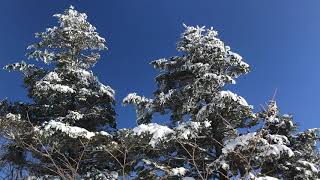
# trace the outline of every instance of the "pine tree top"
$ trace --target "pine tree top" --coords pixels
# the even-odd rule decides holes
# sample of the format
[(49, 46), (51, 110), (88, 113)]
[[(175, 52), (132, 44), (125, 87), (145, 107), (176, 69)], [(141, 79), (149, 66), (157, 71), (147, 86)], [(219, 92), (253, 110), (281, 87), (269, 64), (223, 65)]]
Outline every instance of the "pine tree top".
[(84, 13), (80, 13), (75, 10), (73, 6), (71, 6), (65, 10), (63, 14), (55, 14), (54, 17), (58, 18), (58, 25), (51, 28), (47, 28), (45, 32), (36, 33), (35, 36), (40, 39), (40, 42), (32, 44), (27, 48), (32, 50), (27, 57), (42, 61), (45, 63), (55, 63), (61, 66), (67, 65), (68, 66), (77, 66), (85, 68), (88, 68), (96, 63), (100, 57), (99, 51), (108, 49), (105, 44), (106, 42), (104, 38), (100, 37), (98, 33), (96, 32), (96, 28), (87, 21), (87, 15)]

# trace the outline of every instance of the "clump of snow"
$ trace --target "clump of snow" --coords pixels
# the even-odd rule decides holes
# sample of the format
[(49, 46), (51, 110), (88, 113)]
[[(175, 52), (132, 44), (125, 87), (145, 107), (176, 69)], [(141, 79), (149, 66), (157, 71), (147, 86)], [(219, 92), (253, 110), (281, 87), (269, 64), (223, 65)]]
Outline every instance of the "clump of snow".
[(48, 82), (52, 81), (55, 81), (60, 82), (61, 80), (61, 79), (57, 73), (55, 72), (50, 72), (45, 76), (43, 78), (44, 81), (50, 81)]
[(271, 116), (270, 118), (269, 116), (266, 120), (267, 122), (272, 123), (279, 123), (280, 122), (279, 118), (278, 118)]
[(186, 174), (187, 170), (186, 168), (182, 167), (177, 167), (179, 168), (175, 168), (171, 169), (172, 173), (172, 175), (179, 176), (184, 176)]
[(96, 133), (102, 135), (103, 136), (107, 136), (107, 137), (111, 136), (108, 132), (104, 131), (100, 131), (99, 133)]
[(228, 75), (225, 75), (226, 78), (228, 82), (232, 84), (236, 84), (236, 83), (235, 79)]
[[(232, 56), (233, 58), (237, 59), (237, 60), (242, 62), (241, 59), (242, 61), (242, 57), (237, 53), (229, 51), (228, 54)], [(230, 48), (229, 46), (228, 48)]]
[(42, 134), (49, 136), (52, 135), (58, 131), (59, 131), (67, 135), (72, 138), (76, 138), (80, 137), (81, 138), (90, 139), (95, 136), (98, 135), (106, 136), (107, 137), (111, 137), (111, 135), (107, 132), (103, 131), (97, 132), (91, 132), (83, 128), (82, 128), (75, 126), (71, 126), (64, 123), (52, 120), (43, 124), (43, 127), (35, 127), (34, 129)]
[(138, 95), (135, 93), (131, 93), (129, 94), (123, 99), (123, 103), (126, 104), (132, 103), (135, 104), (146, 103), (150, 101), (150, 100), (144, 97), (142, 97)]
[(228, 170), (229, 169), (229, 165), (224, 161), (222, 161), (221, 165), (222, 169)]
[(241, 61), (240, 64), (240, 66), (247, 68), (251, 67), (246, 63), (243, 61)]
[(54, 91), (62, 93), (74, 93), (75, 91), (74, 89), (69, 86), (61, 84), (59, 83), (62, 81), (58, 74), (57, 73), (53, 71), (54, 72), (50, 72), (43, 77), (42, 79), (37, 82), (36, 82), (35, 86), (37, 91), (47, 92), (48, 91)]
[(267, 145), (260, 148), (260, 149), (265, 151), (262, 153), (265, 154), (267, 156), (273, 155), (278, 157), (283, 153), (287, 154), (290, 157), (294, 155), (293, 151), (288, 147), (284, 145), (280, 144), (269, 144), (271, 145)]
[(297, 162), (311, 169), (312, 172), (316, 173), (320, 172), (319, 171), (316, 166), (316, 165), (307, 161), (301, 160), (300, 160)]
[(196, 137), (197, 134), (201, 129), (210, 127), (210, 122), (208, 121), (201, 122), (197, 122), (189, 121), (191, 122), (183, 123), (179, 124), (175, 129), (177, 133), (178, 137), (178, 138), (183, 139), (187, 139)]
[(142, 135), (145, 133), (152, 135), (152, 137), (149, 143), (151, 146), (155, 147), (156, 144), (161, 140), (165, 140), (166, 137), (171, 134), (174, 134), (176, 138), (180, 139), (184, 139), (195, 138), (199, 132), (200, 131), (204, 128), (206, 128), (210, 127), (210, 122), (208, 121), (201, 122), (197, 122), (189, 121), (191, 122), (182, 123), (173, 129), (170, 129), (169, 127), (157, 124), (157, 123), (142, 124), (134, 128), (133, 129), (133, 133), (136, 135)]
[(6, 116), (6, 118), (11, 120), (12, 121), (19, 121), (21, 119), (21, 115), (19, 114), (15, 114), (10, 113), (6, 114), (5, 118)]
[(48, 81), (41, 80), (36, 83), (36, 88), (41, 91), (47, 91), (51, 90), (56, 91), (62, 93), (72, 93), (76, 92), (70, 87), (66, 85), (58, 84), (52, 84)]
[(273, 134), (268, 134), (266, 137), (268, 140), (276, 144), (285, 145), (291, 144), (290, 143), (287, 137), (282, 135), (275, 134), (271, 135)]
[(195, 178), (193, 177), (183, 177), (182, 180), (195, 180)]
[(84, 116), (84, 115), (78, 112), (74, 111), (68, 111), (69, 114), (65, 117), (68, 118), (76, 120), (79, 120), (83, 118)]
[(76, 69), (76, 72), (80, 74), (81, 78), (82, 77), (88, 78), (87, 79), (92, 77), (93, 75), (91, 71), (90, 72), (84, 69)]
[(307, 132), (312, 133), (319, 133), (320, 132), (320, 128), (310, 128), (312, 129), (307, 129)]
[(293, 156), (294, 154), (292, 150), (288, 147), (286, 145), (290, 143), (288, 139), (284, 136), (278, 135), (267, 135), (265, 139), (257, 135), (256, 132), (252, 132), (254, 133), (250, 133), (243, 135), (242, 135), (234, 139), (229, 140), (225, 142), (225, 146), (222, 150), (223, 153), (226, 154), (234, 151), (236, 147), (245, 148), (249, 148), (250, 146), (250, 141), (260, 142), (262, 144), (254, 148), (260, 149), (259, 157), (260, 156), (274, 156), (278, 158), (279, 158), (281, 154), (285, 154), (289, 157)]
[(158, 97), (159, 101), (160, 106), (161, 105), (164, 105), (166, 102), (170, 100), (172, 96), (176, 91), (172, 89), (171, 89), (166, 93), (161, 92)]
[(274, 177), (268, 176), (264, 176), (262, 177), (256, 177), (255, 180), (279, 180), (279, 179)]
[(156, 60), (151, 63), (152, 65), (153, 63), (154, 68), (159, 68), (164, 69), (163, 65), (169, 61), (163, 58), (162, 59)]
[(214, 79), (218, 81), (221, 80), (221, 76), (216, 75), (218, 74), (212, 73), (206, 73), (202, 76), (205, 76), (203, 77), (211, 80)]
[(90, 84), (95, 78), (92, 72), (90, 71), (88, 71), (84, 69), (78, 68), (73, 68), (75, 69), (71, 69), (69, 70), (76, 74), (79, 79), (79, 81), (83, 84), (87, 86), (91, 85)]
[[(48, 133), (46, 134), (50, 135), (54, 134), (57, 131), (61, 131), (61, 132), (66, 134), (70, 137), (72, 138), (76, 138), (80, 137), (82, 138), (91, 139), (96, 134), (93, 132), (91, 132), (83, 128), (78, 127), (74, 126), (70, 126), (64, 123), (52, 120), (44, 124), (43, 131), (40, 130), (40, 133)], [(38, 128), (35, 130), (39, 130)]]
[(87, 100), (87, 96), (92, 95), (92, 90), (90, 89), (85, 88), (81, 88), (78, 92), (79, 96), (79, 100), (86, 101)]
[(63, 93), (73, 93), (75, 92), (74, 89), (73, 89), (70, 87), (66, 85), (56, 84), (48, 86), (49, 88), (55, 91), (57, 91)]
[(246, 146), (248, 145), (250, 140), (251, 140), (255, 137), (256, 133), (254, 131), (253, 133), (249, 133), (244, 135), (242, 135), (234, 139), (229, 140), (225, 142), (225, 146), (222, 150), (223, 153), (226, 154), (230, 152), (234, 151), (234, 149), (238, 146)]
[(147, 124), (142, 124), (134, 128), (133, 131), (135, 135), (141, 135), (145, 133), (152, 135), (152, 137), (149, 143), (152, 147), (155, 147), (156, 144), (166, 136), (170, 134), (174, 133), (174, 131), (166, 126), (163, 126), (156, 123), (151, 123)]
[(115, 92), (111, 87), (107, 86), (104, 85), (100, 83), (100, 85), (99, 89), (100, 87), (99, 91), (104, 94), (106, 94), (110, 97), (114, 99), (114, 96)]
[(247, 102), (243, 97), (239, 96), (236, 94), (230, 91), (220, 91), (220, 96), (224, 98), (229, 98), (233, 100), (234, 101), (238, 102), (242, 105), (245, 106), (249, 106)]

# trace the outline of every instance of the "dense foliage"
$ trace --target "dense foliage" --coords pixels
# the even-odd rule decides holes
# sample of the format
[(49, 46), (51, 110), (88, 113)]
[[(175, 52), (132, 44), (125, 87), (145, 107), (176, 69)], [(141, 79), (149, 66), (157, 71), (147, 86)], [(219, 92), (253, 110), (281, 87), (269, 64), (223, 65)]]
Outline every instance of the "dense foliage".
[[(316, 143), (319, 139), (319, 129), (315, 128), (300, 132), (291, 115), (281, 114), (275, 101), (271, 100), (268, 106), (259, 112), (254, 112), (253, 106), (249, 105), (244, 98), (226, 89), (226, 84), (235, 84), (238, 77), (249, 72), (249, 65), (245, 63), (240, 55), (234, 52), (218, 38), (218, 33), (211, 28), (186, 26), (177, 45), (179, 56), (157, 60), (150, 63), (161, 72), (156, 78), (157, 88), (152, 99), (132, 93), (123, 99), (123, 103), (135, 105), (137, 113), (137, 127), (130, 129), (117, 129), (116, 124), (114, 91), (111, 87), (103, 85), (89, 68), (96, 64), (100, 57), (99, 51), (107, 49), (105, 39), (99, 36), (95, 27), (88, 22), (86, 14), (77, 12), (72, 6), (62, 14), (53, 15), (58, 19), (58, 25), (36, 34), (40, 41), (29, 46), (28, 59), (40, 61), (35, 63), (23, 62), (7, 65), (4, 69), (21, 72), (24, 76), (24, 85), (32, 102), (11, 102), (4, 100), (0, 102), (0, 131), (2, 139), (1, 156), (1, 175), (7, 179), (129, 179), (261, 179), (320, 179), (320, 158)], [(152, 121), (155, 114), (170, 115), (169, 119), (161, 125)]]

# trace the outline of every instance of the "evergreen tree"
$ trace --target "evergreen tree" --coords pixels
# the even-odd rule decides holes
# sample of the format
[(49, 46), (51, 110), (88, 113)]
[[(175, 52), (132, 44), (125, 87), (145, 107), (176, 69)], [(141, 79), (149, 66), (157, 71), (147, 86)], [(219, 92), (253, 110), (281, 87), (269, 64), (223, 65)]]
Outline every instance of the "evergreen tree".
[(62, 122), (92, 130), (96, 130), (98, 126), (103, 126), (107, 124), (114, 128), (116, 126), (115, 119), (115, 113), (113, 108), (114, 100), (114, 92), (109, 86), (105, 86), (99, 82), (97, 78), (88, 69), (96, 63), (100, 57), (98, 51), (107, 49), (105, 45), (105, 40), (99, 36), (94, 27), (86, 21), (87, 16), (76, 11), (71, 7), (62, 14), (57, 14), (53, 16), (58, 18), (60, 26), (51, 28), (47, 28), (46, 32), (36, 33), (36, 37), (40, 38), (40, 42), (31, 45), (27, 48), (33, 50), (28, 54), (28, 58), (34, 59), (42, 61), (46, 64), (53, 64), (54, 68), (50, 69), (39, 68), (34, 65), (23, 62), (9, 65), (4, 68), (11, 70), (16, 70), (21, 71), (25, 75), (24, 82), (28, 90), (28, 95), (34, 102), (29, 113), (29, 117), (31, 121), (41, 123), (52, 120), (57, 120)]
[[(205, 29), (205, 27), (199, 27), (185, 26), (186, 29), (178, 43), (177, 49), (183, 55), (173, 57), (168, 60), (164, 59), (156, 60), (151, 63), (154, 67), (161, 70), (161, 74), (155, 78), (159, 88), (155, 91), (153, 99), (149, 99), (132, 94), (124, 99), (124, 103), (132, 103), (137, 106), (138, 120), (138, 124), (150, 123), (153, 113), (171, 113), (171, 127), (175, 127), (187, 124), (193, 123), (197, 123), (205, 128), (204, 134), (205, 138), (201, 138), (195, 137), (193, 141), (197, 141), (198, 146), (204, 149), (205, 153), (210, 153), (213, 149), (214, 155), (210, 159), (219, 157), (222, 153), (224, 139), (237, 135), (237, 129), (249, 127), (252, 123), (249, 118), (253, 118), (252, 106), (248, 105), (244, 98), (224, 89), (225, 84), (235, 84), (235, 79), (241, 75), (249, 72), (249, 65), (242, 61), (242, 57), (230, 50), (230, 47), (225, 45), (221, 40), (217, 38), (217, 32), (212, 29)], [(191, 148), (190, 144), (181, 144), (182, 152), (186, 147)], [(219, 178), (223, 179), (226, 175), (222, 168)], [(197, 164), (201, 162), (193, 162), (194, 166), (203, 166)], [(208, 156), (199, 152), (198, 156)], [(183, 155), (185, 159), (188, 158)]]
[[(95, 28), (87, 20), (86, 14), (77, 12), (72, 6), (62, 14), (53, 15), (58, 19), (59, 25), (51, 28), (47, 28), (45, 32), (36, 33), (36, 37), (41, 40), (27, 47), (32, 51), (28, 55), (28, 59), (34, 59), (42, 62), (48, 66), (41, 67), (23, 62), (8, 65), (4, 68), (10, 71), (21, 71), (24, 75), (24, 84), (28, 91), (28, 95), (32, 101), (31, 103), (10, 103), (6, 100), (1, 102), (1, 134), (9, 140), (2, 158), (6, 163), (10, 162), (18, 166), (26, 167), (31, 175), (48, 175), (53, 174), (67, 177), (79, 173), (71, 172), (70, 168), (83, 174), (89, 168), (95, 167), (98, 160), (93, 157), (93, 150), (87, 154), (87, 150), (97, 148), (89, 143), (95, 143), (92, 139), (102, 137), (110, 139), (112, 131), (116, 127), (114, 105), (114, 90), (108, 86), (103, 85), (89, 69), (96, 64), (100, 57), (99, 51), (107, 49), (104, 38), (100, 37)], [(87, 160), (79, 159), (80, 158), (87, 158)], [(20, 158), (19, 162), (15, 158)]]
[[(152, 100), (133, 93), (128, 95), (124, 100), (125, 104), (134, 104), (137, 108), (137, 122), (139, 126), (133, 129), (134, 134), (140, 135), (140, 141), (148, 145), (150, 153), (144, 155), (137, 166), (141, 177), (155, 178), (160, 176), (164, 178), (207, 179), (217, 178), (223, 179), (319, 179), (319, 157), (316, 143), (319, 139), (318, 128), (295, 134), (297, 127), (293, 122), (291, 116), (286, 115), (280, 116), (275, 101), (271, 101), (267, 110), (256, 114), (252, 112), (252, 106), (248, 105), (244, 98), (224, 89), (225, 85), (229, 83), (234, 84), (237, 77), (248, 72), (249, 67), (238, 54), (231, 52), (229, 47), (216, 37), (218, 33), (212, 29), (206, 29), (202, 27), (186, 27), (186, 31), (183, 33), (177, 49), (182, 52), (182, 56), (173, 57), (168, 60), (160, 59), (151, 63), (156, 68), (161, 70), (161, 74), (156, 77), (158, 88)], [(152, 123), (152, 117), (154, 113), (171, 114), (171, 121), (169, 126)], [(263, 128), (257, 128), (262, 124)], [(240, 134), (245, 131), (249, 133)]]
[(259, 117), (262, 118), (262, 127), (257, 130), (256, 131), (244, 134), (234, 139), (225, 142), (225, 145), (223, 149), (223, 155), (218, 158), (212, 165), (213, 169), (216, 169), (222, 167), (229, 172), (228, 176), (246, 179), (261, 179), (265, 178), (276, 179), (284, 179), (307, 180), (318, 179), (320, 178), (319, 167), (319, 158), (320, 158), (316, 143), (319, 139), (319, 129), (310, 129), (303, 132), (296, 132), (297, 126), (293, 121), (292, 116), (286, 114), (280, 115), (275, 101), (271, 101), (266, 111), (259, 113)]

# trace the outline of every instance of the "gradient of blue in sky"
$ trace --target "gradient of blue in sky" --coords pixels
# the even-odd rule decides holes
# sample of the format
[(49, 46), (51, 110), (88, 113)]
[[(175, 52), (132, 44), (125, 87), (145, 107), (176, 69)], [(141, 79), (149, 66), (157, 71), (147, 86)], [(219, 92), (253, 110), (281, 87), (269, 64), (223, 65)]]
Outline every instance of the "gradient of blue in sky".
[[(33, 0), (2, 0), (0, 4), (0, 20), (1, 24), (0, 35), (0, 66), (19, 61), (25, 59), (26, 46), (36, 41), (32, 35), (56, 24), (56, 19), (51, 15), (61, 12), (72, 4), (78, 11), (87, 13), (90, 22), (95, 25), (101, 36), (106, 38), (109, 51), (102, 53), (102, 58), (93, 70), (102, 83), (109, 85), (116, 90), (117, 104), (116, 108), (119, 127), (134, 127), (136, 117), (133, 107), (123, 107), (120, 102), (128, 93), (133, 92), (150, 97), (155, 89), (154, 77), (159, 73), (153, 69), (149, 62), (156, 59), (178, 55), (175, 49), (177, 40), (184, 29), (182, 23), (189, 25), (212, 26), (219, 31), (219, 37), (236, 52), (240, 54), (251, 67), (252, 71), (238, 80), (236, 85), (231, 86), (232, 90), (243, 97), (259, 111), (260, 105), (270, 101), (276, 88), (277, 91), (276, 99), (283, 113), (291, 113), (302, 128), (320, 127), (319, 117), (320, 105), (320, 61), (319, 57), (320, 47), (320, 1), (312, 0), (305, 1), (291, 0), (272, 0), (266, 1), (248, 0), (242, 1), (222, 0), (203, 0), (199, 1), (189, 0), (105, 0), (75, 0), (71, 1)], [(9, 73), (2, 70), (0, 74), (0, 99), (7, 97), (11, 100), (26, 100), (26, 91), (22, 86), (21, 75), (17, 73)]]

